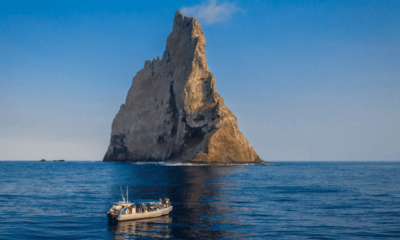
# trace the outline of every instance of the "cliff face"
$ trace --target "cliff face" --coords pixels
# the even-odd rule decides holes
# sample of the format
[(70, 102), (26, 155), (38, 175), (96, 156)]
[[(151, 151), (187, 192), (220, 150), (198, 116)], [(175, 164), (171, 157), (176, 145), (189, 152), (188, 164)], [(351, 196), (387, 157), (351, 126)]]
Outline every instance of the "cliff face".
[(263, 163), (249, 143), (238, 129), (237, 119), (225, 105), (223, 100), (216, 91), (214, 76), (209, 70), (205, 56), (205, 37), (197, 19), (184, 17), (179, 10), (174, 17), (173, 30), (167, 39), (167, 46), (161, 60), (158, 58), (152, 61), (146, 61), (143, 69), (133, 78), (132, 85), (128, 93), (125, 104), (122, 104), (112, 124), (111, 141), (103, 161), (161, 161), (184, 162), (213, 164), (214, 163)]

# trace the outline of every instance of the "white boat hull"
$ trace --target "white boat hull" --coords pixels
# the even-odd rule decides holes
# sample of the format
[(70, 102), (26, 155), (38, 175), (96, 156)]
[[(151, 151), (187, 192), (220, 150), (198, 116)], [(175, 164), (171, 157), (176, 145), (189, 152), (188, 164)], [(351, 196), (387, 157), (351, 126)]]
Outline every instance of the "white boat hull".
[(125, 221), (141, 219), (157, 217), (169, 214), (172, 211), (173, 207), (174, 206), (172, 206), (158, 210), (150, 212), (141, 213), (125, 214), (121, 214), (118, 216), (114, 215), (110, 215), (108, 216), (112, 219), (109, 220), (120, 221)]

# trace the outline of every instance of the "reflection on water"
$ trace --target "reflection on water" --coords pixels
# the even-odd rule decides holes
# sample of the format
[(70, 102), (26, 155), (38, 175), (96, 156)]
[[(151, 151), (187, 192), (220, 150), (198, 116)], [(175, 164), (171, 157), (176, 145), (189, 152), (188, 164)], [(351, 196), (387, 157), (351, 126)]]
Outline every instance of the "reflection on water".
[(115, 234), (113, 239), (126, 239), (130, 235), (137, 235), (149, 238), (167, 238), (171, 237), (170, 223), (172, 223), (172, 218), (169, 216), (163, 216), (161, 217), (153, 218), (137, 220), (133, 221), (127, 221), (119, 222), (113, 225), (110, 225), (111, 231)]
[(235, 214), (230, 214), (232, 205), (224, 192), (238, 188), (235, 182), (226, 181), (230, 175), (245, 171), (245, 168), (238, 168), (234, 166), (199, 166), (195, 167), (181, 166), (167, 167), (169, 166), (147, 166), (136, 166), (130, 175), (124, 175), (130, 178), (130, 187), (129, 191), (134, 198), (155, 199), (166, 197), (170, 199), (174, 209), (165, 219), (169, 219), (170, 222), (158, 223), (151, 219), (143, 222), (135, 222), (121, 223), (112, 229), (116, 239), (132, 234), (153, 237), (195, 238), (199, 236), (203, 238), (214, 239), (228, 237), (239, 237), (231, 231), (235, 231), (232, 225), (237, 225), (241, 220), (234, 218)]
[(206, 166), (204, 167), (189, 167), (181, 168), (179, 174), (171, 178), (172, 182), (179, 182), (182, 184), (171, 184), (175, 187), (169, 189), (173, 202), (178, 203), (175, 209), (174, 215), (174, 223), (179, 223), (179, 225), (174, 225), (172, 229), (173, 236), (179, 238), (195, 238), (199, 236), (209, 239), (215, 239), (227, 237), (238, 237), (223, 226), (234, 224), (239, 221), (227, 212), (231, 209), (226, 207), (227, 201), (220, 192), (235, 188), (235, 182), (226, 182), (224, 176), (237, 173), (237, 168), (229, 166)]
[[(163, 223), (157, 222), (153, 219), (145, 220), (138, 222), (123, 222), (109, 229), (114, 234), (114, 238), (119, 239), (123, 236), (131, 236), (137, 235), (153, 237), (194, 238), (200, 236), (204, 238), (214, 239), (226, 237), (238, 237), (233, 232), (232, 225), (236, 225), (241, 221), (235, 218), (235, 214), (229, 214), (232, 210), (229, 201), (225, 192), (233, 189), (237, 189), (237, 184), (231, 181), (227, 181), (232, 174), (234, 175), (240, 172), (245, 172), (247, 168), (239, 168), (235, 166), (174, 166), (124, 165), (123, 172), (114, 175), (116, 179), (121, 178), (115, 182), (121, 182), (122, 177), (126, 179), (126, 185), (130, 186), (129, 191), (131, 200), (136, 199), (157, 199), (165, 197), (169, 198), (174, 208), (172, 212), (166, 217)], [(114, 193), (112, 195), (118, 196), (119, 187), (114, 187), (109, 191)]]

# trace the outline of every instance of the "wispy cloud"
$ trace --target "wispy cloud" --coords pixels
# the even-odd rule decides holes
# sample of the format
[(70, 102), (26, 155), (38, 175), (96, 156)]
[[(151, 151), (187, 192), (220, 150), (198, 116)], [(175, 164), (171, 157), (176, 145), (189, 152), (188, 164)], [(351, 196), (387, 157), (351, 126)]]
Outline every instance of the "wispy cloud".
[(225, 1), (219, 4), (217, 0), (210, 0), (201, 4), (198, 4), (192, 7), (182, 7), (181, 10), (184, 15), (190, 16), (194, 17), (205, 24), (211, 24), (217, 22), (224, 21), (230, 19), (233, 13), (238, 12), (243, 10), (236, 6), (236, 4)]

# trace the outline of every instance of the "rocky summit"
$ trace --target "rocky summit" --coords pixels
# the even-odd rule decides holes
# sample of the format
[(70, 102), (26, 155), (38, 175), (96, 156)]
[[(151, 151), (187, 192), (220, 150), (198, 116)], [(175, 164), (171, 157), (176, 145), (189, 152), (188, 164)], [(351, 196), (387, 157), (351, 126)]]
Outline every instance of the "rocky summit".
[(205, 44), (206, 40), (200, 25), (195, 18), (184, 17), (179, 10), (174, 17), (173, 29), (167, 40), (166, 49), (161, 59), (157, 58), (152, 61), (146, 61), (143, 69), (138, 72), (132, 81), (132, 85), (127, 95), (125, 104), (122, 104), (112, 124), (111, 141), (103, 161), (159, 161), (210, 164), (249, 163), (264, 163), (239, 130), (236, 117), (225, 105), (222, 97), (217, 93), (213, 74), (209, 71), (205, 55)]

